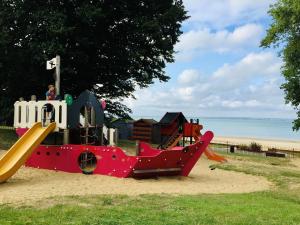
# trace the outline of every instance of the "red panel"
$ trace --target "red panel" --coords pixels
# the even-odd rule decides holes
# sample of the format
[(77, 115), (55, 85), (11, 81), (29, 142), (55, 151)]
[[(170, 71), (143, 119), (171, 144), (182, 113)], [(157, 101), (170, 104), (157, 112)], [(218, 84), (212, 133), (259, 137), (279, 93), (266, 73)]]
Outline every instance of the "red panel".
[(82, 172), (79, 166), (78, 160), (81, 153), (88, 151), (93, 153), (96, 157), (97, 161), (97, 166), (93, 173), (97, 174), (101, 174), (114, 176), (119, 177), (127, 177), (137, 160), (136, 157), (130, 157), (126, 155), (120, 148), (113, 147), (99, 146), (92, 146), (70, 145), (65, 145), (63, 146), (40, 146), (32, 155), (26, 163), (26, 166), (45, 169), (57, 170), (74, 173), (80, 173)]
[(17, 128), (16, 130), (16, 134), (18, 135), (18, 137), (24, 136), (23, 135), (27, 132), (28, 128)]
[(129, 176), (137, 161), (137, 157), (132, 156), (128, 156), (124, 153), (122, 149), (115, 147), (95, 147), (96, 152), (98, 161), (97, 167), (95, 171), (93, 172), (96, 174), (101, 174), (118, 177), (127, 177)]
[(187, 137), (194, 137), (196, 135), (198, 136), (200, 132), (203, 128), (203, 126), (198, 124), (189, 123), (185, 123), (184, 126), (184, 136)]
[(184, 168), (181, 174), (183, 176), (188, 176), (192, 169), (195, 165), (201, 156), (202, 154), (206, 149), (213, 138), (214, 136), (212, 132), (210, 131), (208, 131), (202, 136), (200, 141), (195, 143), (195, 144), (189, 146), (189, 151), (186, 153), (190, 153), (191, 157), (189, 161), (185, 164)]
[(152, 147), (148, 144), (144, 142), (140, 142), (139, 145), (139, 156), (156, 156), (161, 153), (161, 150), (150, 148)]
[(118, 177), (141, 177), (179, 175), (188, 176), (188, 175), (210, 142), (213, 136), (212, 132), (207, 132), (201, 137), (201, 141), (193, 145), (183, 148), (177, 148), (170, 150), (161, 151), (157, 149), (154, 149), (145, 143), (140, 144), (140, 156), (127, 156), (119, 147), (97, 146), (65, 145), (61, 146), (40, 146), (31, 156), (26, 163), (26, 166), (53, 170), (57, 170), (74, 173), (80, 173), (82, 172), (79, 166), (78, 160), (81, 153), (88, 151), (93, 153), (97, 160), (97, 164), (93, 174), (100, 174)]

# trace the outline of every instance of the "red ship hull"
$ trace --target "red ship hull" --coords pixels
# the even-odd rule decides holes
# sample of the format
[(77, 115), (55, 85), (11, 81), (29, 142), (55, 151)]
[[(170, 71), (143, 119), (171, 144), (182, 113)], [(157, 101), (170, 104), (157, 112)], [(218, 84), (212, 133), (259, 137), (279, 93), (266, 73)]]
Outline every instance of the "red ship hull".
[(27, 161), (25, 165), (29, 167), (61, 171), (72, 173), (83, 173), (81, 156), (87, 153), (94, 157), (94, 166), (90, 172), (91, 173), (118, 177), (123, 178), (131, 177), (140, 178), (144, 178), (156, 176), (188, 176), (192, 169), (208, 146), (213, 137), (213, 132), (206, 132), (202, 137), (200, 141), (192, 145), (185, 147), (180, 147), (170, 150), (161, 151), (161, 150), (151, 148), (147, 143), (140, 143), (140, 154), (137, 156), (127, 156), (121, 148), (109, 146), (94, 146), (74, 145), (48, 146), (42, 145), (38, 147)]

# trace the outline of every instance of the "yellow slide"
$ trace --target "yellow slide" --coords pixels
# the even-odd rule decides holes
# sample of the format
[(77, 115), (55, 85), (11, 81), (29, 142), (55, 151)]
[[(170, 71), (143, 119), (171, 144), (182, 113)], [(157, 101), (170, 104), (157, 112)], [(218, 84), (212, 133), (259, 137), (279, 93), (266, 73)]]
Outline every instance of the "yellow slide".
[(47, 127), (43, 127), (41, 122), (35, 124), (9, 149), (5, 155), (0, 158), (0, 183), (3, 183), (16, 173), (19, 168), (23, 165), (32, 153), (48, 135), (50, 133), (56, 128), (56, 123), (50, 123)]

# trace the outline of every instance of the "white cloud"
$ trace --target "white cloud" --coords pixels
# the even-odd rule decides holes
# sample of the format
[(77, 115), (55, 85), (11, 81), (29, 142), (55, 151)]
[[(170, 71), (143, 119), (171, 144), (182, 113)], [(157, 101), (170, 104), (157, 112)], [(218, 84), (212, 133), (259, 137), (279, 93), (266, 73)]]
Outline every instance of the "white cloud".
[(178, 43), (175, 48), (178, 53), (177, 59), (188, 59), (197, 54), (206, 51), (211, 51), (221, 53), (231, 51), (237, 51), (242, 49), (246, 49), (252, 47), (257, 47), (262, 37), (263, 29), (260, 25), (256, 24), (247, 24), (243, 26), (238, 27), (231, 32), (226, 30), (213, 31), (207, 28), (196, 30), (192, 30), (183, 34), (180, 38)]
[(194, 87), (180, 87), (180, 89), (179, 87), (177, 91), (179, 95), (179, 97), (180, 99), (188, 101), (193, 99)]
[(233, 101), (228, 100), (224, 100), (223, 102), (222, 100), (222, 106), (226, 108), (238, 108), (243, 106), (243, 102), (235, 100)]
[(191, 84), (195, 82), (199, 81), (200, 75), (198, 71), (193, 69), (187, 69), (189, 70), (185, 70), (179, 75), (178, 80), (178, 82), (184, 84)]
[[(257, 80), (255, 79), (263, 78), (263, 76), (275, 76), (273, 75), (279, 76), (280, 72), (280, 68), (282, 64), (281, 60), (272, 53), (270, 52), (263, 52), (259, 53), (251, 53), (246, 56), (235, 64), (225, 64), (213, 73), (211, 82), (215, 84), (218, 88), (222, 90), (235, 88), (240, 86), (239, 85), (243, 86), (252, 80)], [(255, 86), (252, 85), (251, 89), (254, 90)]]
[(283, 91), (279, 89), (283, 79), (280, 74), (280, 66), (282, 62), (275, 54), (268, 52), (261, 52), (259, 53), (250, 53), (235, 63), (223, 65), (210, 75), (200, 78), (199, 72), (195, 69), (185, 70), (178, 76), (177, 83), (170, 88), (163, 88), (161, 83), (159, 89), (152, 89), (140, 90), (138, 93), (138, 100), (134, 102), (134, 112), (139, 111), (139, 114), (144, 115), (151, 111), (152, 116), (158, 114), (160, 115), (167, 111), (182, 111), (191, 116), (197, 116), (201, 115), (208, 116), (232, 116), (281, 117), (294, 115), (292, 108), (284, 104)]
[(255, 99), (253, 100), (249, 100), (245, 102), (245, 106), (250, 107), (255, 107), (262, 106), (262, 103), (259, 101)]
[[(184, 34), (180, 37), (180, 41), (174, 49), (179, 52), (176, 57), (177, 61), (170, 71), (177, 71), (178, 76), (173, 75), (171, 82), (167, 84), (158, 83), (151, 88), (136, 91), (137, 100), (125, 100), (132, 107), (135, 116), (160, 118), (167, 111), (182, 111), (188, 116), (222, 116), (278, 117), (294, 117), (295, 113), (291, 106), (285, 104), (283, 91), (279, 88), (283, 81), (280, 71), (283, 62), (272, 52), (257, 49), (266, 29), (262, 26), (267, 23), (267, 11), (270, 4), (276, 0), (184, 0), (187, 9), (192, 17), (184, 24)], [(206, 53), (208, 56), (207, 61), (209, 65), (203, 63), (198, 64), (199, 60), (206, 60)], [(188, 60), (188, 62), (178, 62), (178, 58)], [(195, 68), (201, 67), (201, 72)], [(206, 73), (202, 71), (211, 71)]]
[(266, 12), (270, 4), (274, 3), (277, 0), (212, 0), (184, 0), (184, 4), (191, 17), (187, 22), (190, 25), (197, 27), (209, 26), (210, 27), (219, 29), (234, 25), (239, 25), (251, 22), (255, 22), (266, 18), (267, 16)]

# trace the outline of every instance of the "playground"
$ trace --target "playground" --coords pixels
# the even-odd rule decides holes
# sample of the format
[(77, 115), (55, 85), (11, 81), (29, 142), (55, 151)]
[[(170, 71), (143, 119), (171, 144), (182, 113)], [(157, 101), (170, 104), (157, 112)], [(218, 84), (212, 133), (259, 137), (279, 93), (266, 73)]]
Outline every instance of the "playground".
[[(33, 101), (18, 101), (15, 105), (15, 130), (2, 130), (0, 138), (2, 148), (7, 151), (0, 151), (1, 161), (0, 180), (0, 213), (6, 217), (0, 217), (0, 224), (7, 224), (18, 215), (16, 223), (55, 224), (66, 224), (73, 220), (75, 224), (176, 224), (214, 224), (224, 223), (224, 215), (226, 215), (226, 224), (264, 224), (266, 217), (271, 224), (296, 224), (299, 219), (299, 184), (300, 164), (298, 158), (269, 158), (252, 155), (239, 155), (238, 153), (214, 152), (214, 146), (209, 144), (213, 138), (213, 132), (201, 133), (202, 127), (197, 120), (188, 122), (180, 113), (167, 113), (159, 123), (161, 137), (159, 146), (144, 142), (143, 130), (150, 129), (138, 120), (138, 129), (141, 134), (133, 140), (119, 141), (114, 129), (105, 127), (103, 121), (103, 105), (89, 92), (84, 92), (69, 105), (65, 101), (52, 101), (56, 114), (50, 116), (48, 122), (44, 108), (45, 102)], [(171, 123), (166, 123), (166, 118), (174, 117)], [(24, 109), (25, 117), (20, 114)], [(92, 108), (99, 110), (97, 114)]]
[(0, 124), (0, 225), (57, 225), (64, 224), (87, 225), (263, 225), (300, 225), (300, 144), (299, 137), (300, 125), (299, 70), (299, 46), (300, 4), (295, 0), (239, 1), (235, 0), (207, 1), (174, 0), (170, 1), (74, 1), (1, 1), (0, 6)]
[[(195, 195), (199, 194), (242, 193), (267, 190), (271, 188), (272, 184), (264, 178), (231, 171), (226, 171), (218, 169), (214, 170), (210, 170), (209, 166), (212, 164), (206, 159), (202, 159), (195, 167), (189, 177), (161, 177), (153, 179), (121, 179), (105, 176), (85, 176), (81, 174), (72, 174), (68, 173), (34, 169), (30, 168), (21, 168), (14, 177), (0, 187), (1, 192), (0, 197), (1, 204), (7, 203), (14, 204), (31, 204), (37, 201), (52, 197), (67, 196), (104, 195), (125, 195), (134, 196), (146, 194), (157, 194), (186, 195), (192, 194)], [(236, 181), (233, 184), (232, 180)]]
[[(0, 145), (3, 150), (0, 150), (0, 213), (6, 217), (0, 217), (0, 224), (10, 224), (11, 219), (19, 214), (17, 223), (54, 224), (64, 224), (74, 220), (74, 224), (133, 224), (167, 224), (207, 224), (223, 224), (225, 215), (229, 224), (259, 224), (267, 218), (263, 216), (268, 213), (268, 221), (274, 221), (274, 224), (296, 224), (299, 219), (299, 182), (300, 166), (299, 159), (260, 158), (254, 155), (242, 156), (226, 152), (215, 152), (212, 143), (214, 135), (211, 131), (202, 132), (203, 127), (198, 120), (187, 120), (181, 112), (167, 112), (158, 123), (153, 120), (141, 119), (134, 122), (133, 133), (129, 140), (119, 140), (118, 129), (105, 125), (105, 102), (98, 99), (91, 91), (85, 91), (76, 97), (65, 94), (63, 99), (47, 100), (38, 100), (32, 96), (30, 100), (19, 99), (14, 105), (14, 128), (9, 130), (1, 130)], [(56, 89), (60, 91), (59, 81), (56, 80)], [(289, 214), (284, 213), (281, 208), (288, 210)]]
[[(213, 133), (209, 131), (201, 134), (202, 126), (199, 122), (187, 121), (182, 113), (167, 113), (158, 124), (160, 139), (159, 146), (155, 147), (144, 140), (144, 129), (150, 129), (139, 121), (136, 123), (139, 133), (132, 142), (133, 148), (118, 145), (117, 131), (104, 125), (104, 104), (97, 99), (93, 93), (86, 91), (73, 100), (69, 95), (65, 95), (65, 100), (37, 101), (33, 98), (29, 101), (20, 100), (15, 103), (15, 111), (14, 126), (19, 139), (10, 145), (8, 151), (1, 151), (0, 179), (1, 185), (0, 203), (5, 204), (26, 204), (53, 197), (96, 195), (123, 195), (134, 196), (148, 194), (168, 194), (172, 195), (242, 193), (267, 190), (273, 185), (264, 178), (231, 171), (215, 169), (216, 166), (227, 162), (226, 157), (217, 154), (208, 146), (213, 137)], [(232, 182), (233, 178), (236, 182)]]
[[(197, 163), (189, 177), (163, 177), (148, 179), (122, 179), (100, 175), (90, 176), (23, 167), (7, 182), (1, 185), (0, 213), (5, 216), (0, 218), (0, 224), (8, 224), (13, 219), (16, 223), (55, 224), (66, 224), (70, 223), (79, 224), (196, 224), (201, 220), (201, 224), (265, 224), (266, 220), (270, 224), (298, 224), (299, 219), (299, 185), (300, 163), (299, 159), (265, 158), (250, 155), (224, 154), (230, 162), (217, 166), (216, 170), (210, 170), (209, 166), (213, 163), (204, 157)], [(130, 146), (125, 149), (130, 151)]]
[[(213, 152), (209, 145), (215, 135), (211, 131), (201, 132), (203, 126), (192, 120), (188, 122), (182, 113), (166, 113), (157, 127), (156, 135), (161, 136), (158, 147), (151, 146), (155, 141), (151, 140), (155, 133), (148, 125), (143, 124), (138, 127), (138, 136), (133, 136), (137, 142), (135, 155), (128, 155), (118, 144), (119, 135), (116, 129), (109, 127), (105, 121), (106, 102), (102, 100), (92, 91), (86, 90), (74, 98), (66, 92), (62, 98), (60, 83), (60, 55), (55, 58), (47, 62), (47, 69), (54, 69), (55, 85), (49, 85), (49, 89), (46, 94), (46, 100), (37, 99), (35, 95), (31, 95), (30, 101), (21, 97), (14, 104), (14, 126), (18, 139), (0, 158), (0, 183), (5, 183), (14, 176), (23, 165), (27, 167), (72, 173), (81, 173), (87, 175), (99, 174), (121, 178), (136, 178), (140, 179), (167, 176), (179, 176), (188, 177), (200, 158), (204, 155), (210, 160), (220, 163), (227, 163), (226, 158)], [(150, 138), (145, 141), (145, 133), (150, 134)]]

